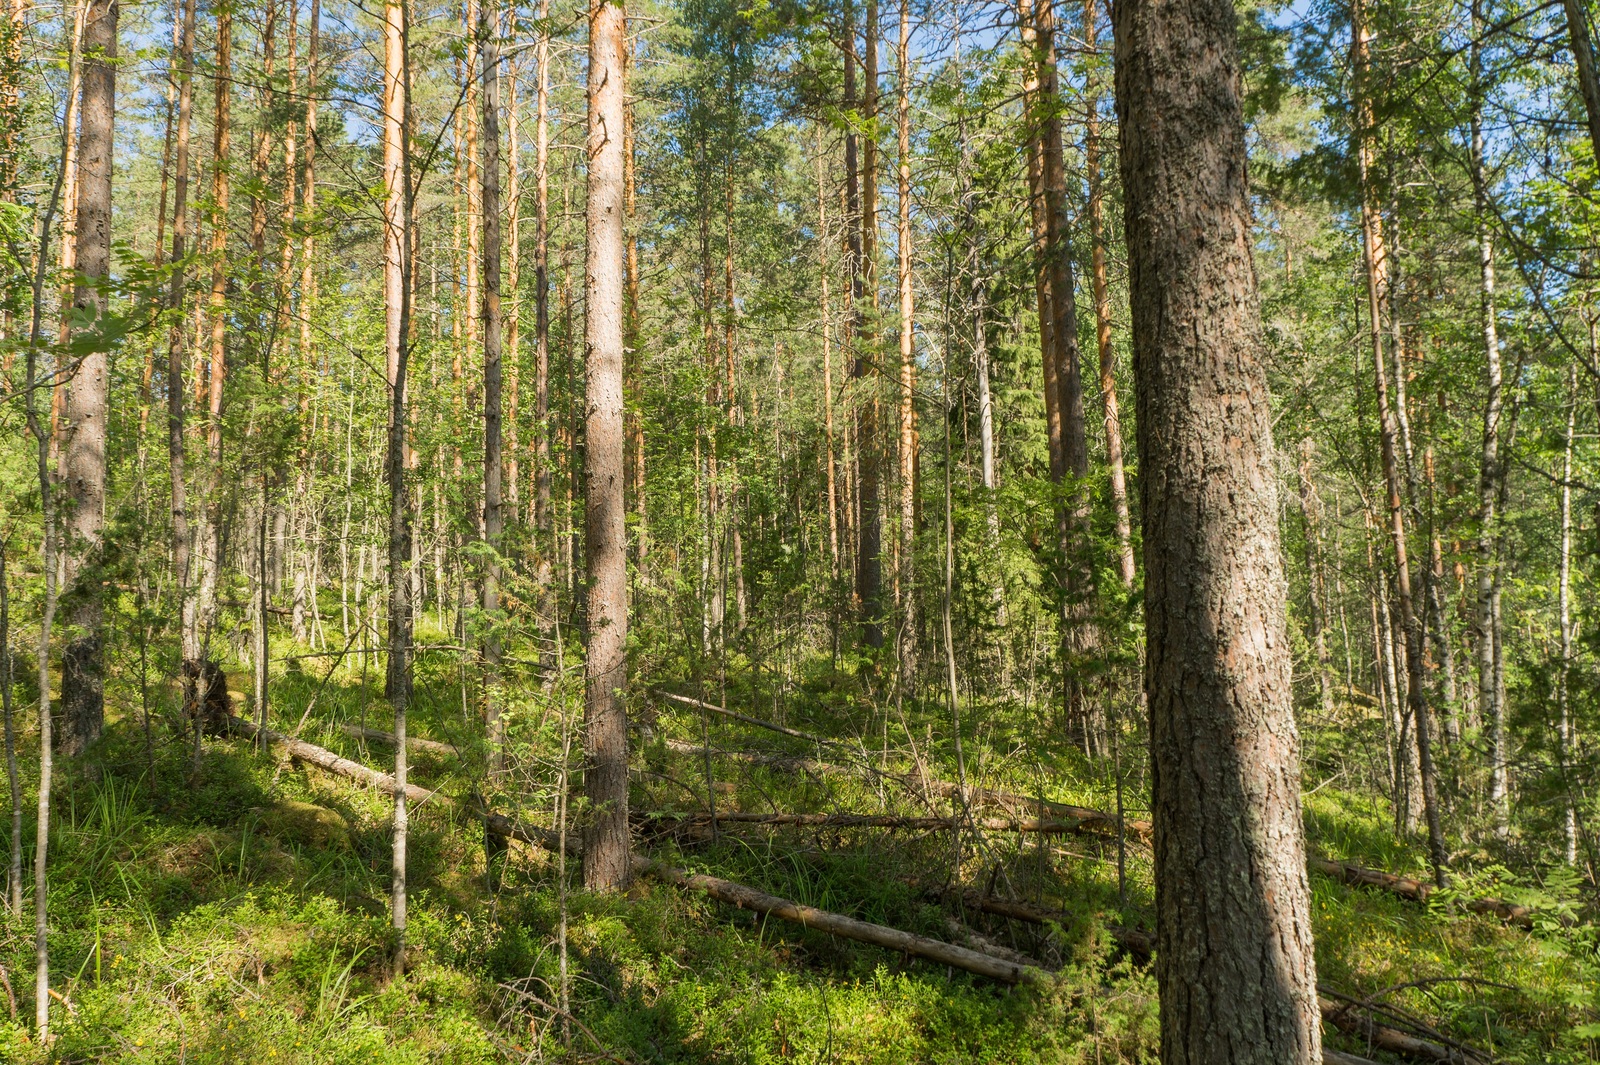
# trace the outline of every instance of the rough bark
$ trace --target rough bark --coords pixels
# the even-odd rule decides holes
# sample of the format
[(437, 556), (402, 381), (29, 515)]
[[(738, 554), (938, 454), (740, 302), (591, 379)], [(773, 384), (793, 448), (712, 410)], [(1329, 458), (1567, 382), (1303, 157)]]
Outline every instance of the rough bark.
[(584, 883), (590, 890), (618, 890), (628, 885), (629, 855), (625, 649), (628, 621), (626, 553), (623, 364), (624, 181), (622, 132), (625, 91), (623, 6), (610, 0), (592, 0), (589, 12), (589, 38), (585, 303), (586, 307), (585, 544), (588, 581), (586, 622), (584, 788), (590, 807), (584, 829)]
[(553, 603), (548, 602), (557, 548), (551, 501), (552, 480), (551, 451), (549, 313), (549, 133), (550, 35), (545, 29), (549, 15), (549, 0), (541, 0), (538, 11), (541, 26), (535, 47), (538, 76), (535, 105), (535, 244), (534, 285), (535, 319), (534, 502), (534, 574), (540, 601), (536, 604), (541, 637), (547, 636), (553, 627)]
[[(860, 140), (858, 249), (853, 259), (852, 289), (855, 398), (856, 408), (857, 504), (856, 597), (859, 605), (863, 642), (872, 649), (883, 646), (881, 461), (883, 450), (879, 431), (881, 390), (878, 386), (877, 285), (877, 148), (875, 138), (869, 135)], [(878, 54), (879, 12), (877, 0), (867, 0), (864, 27), (861, 120), (870, 127), (876, 122), (878, 103)]]
[(1115, 5), (1116, 87), (1132, 302), (1148, 644), (1145, 683), (1150, 715), (1162, 1059), (1165, 1065), (1315, 1064), (1322, 1058), (1300, 800), (1299, 740), (1294, 720), (1269, 395), (1251, 245), (1251, 217), (1234, 8), (1221, 0), (1128, 0)]
[(502, 346), (499, 91), (499, 18), (497, 0), (480, 0), (477, 32), (481, 64), (482, 152), (480, 199), (483, 213), (483, 284), (481, 310), (483, 340), (484, 414), (483, 520), (484, 540), (489, 550), (482, 575), (481, 606), (490, 629), (482, 646), (485, 720), (487, 724), (491, 771), (497, 773), (505, 767), (504, 734), (501, 711), (500, 672), (501, 642), (494, 628), (500, 607), (498, 554), (504, 527), (502, 499)]
[(107, 303), (102, 285), (110, 275), (113, 141), (119, 3), (115, 0), (87, 0), (83, 36), (76, 217), (74, 232), (77, 279), (73, 295), (73, 313), (93, 320), (87, 331), (90, 341), (65, 389), (62, 481), (65, 512), (64, 599), (70, 636), (62, 654), (62, 733), (59, 740), (62, 753), (70, 758), (81, 753), (100, 736), (104, 715), (103, 592), (98, 563), (104, 528), (107, 461), (106, 407), (108, 382)]

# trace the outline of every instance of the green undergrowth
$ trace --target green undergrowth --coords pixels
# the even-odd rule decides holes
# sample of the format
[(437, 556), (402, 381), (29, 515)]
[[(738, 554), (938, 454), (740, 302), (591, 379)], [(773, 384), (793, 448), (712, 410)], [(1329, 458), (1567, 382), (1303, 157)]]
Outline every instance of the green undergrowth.
[[(174, 727), (171, 688), (150, 686), (147, 703), (119, 703), (102, 744), (58, 776), (51, 858), (52, 984), (55, 1061), (336, 1063), (569, 1061), (692, 1062), (1154, 1062), (1158, 995), (1150, 972), (1115, 948), (1110, 925), (1153, 926), (1149, 854), (1129, 843), (1119, 883), (1116, 841), (1098, 836), (965, 838), (958, 855), (952, 833), (720, 826), (681, 819), (713, 798), (720, 810), (927, 814), (930, 802), (903, 778), (920, 760), (936, 779), (958, 775), (953, 742), (932, 712), (874, 707), (853, 684), (819, 671), (780, 700), (734, 689), (728, 703), (809, 733), (851, 739), (851, 748), (818, 747), (662, 703), (642, 706), (634, 803), (641, 846), (661, 860), (870, 921), (945, 939), (952, 918), (1059, 971), (1050, 990), (1016, 989), (739, 910), (644, 879), (619, 899), (566, 892), (567, 1009), (562, 1009), (561, 893), (555, 856), (517, 846), (487, 868), (481, 829), (461, 809), (474, 786), (504, 811), (549, 826), (564, 739), (573, 744), (582, 701), (572, 692), (506, 694), (506, 718), (519, 755), (508, 776), (485, 782), (453, 659), (422, 654), (411, 734), (460, 744), (460, 754), (415, 753), (414, 779), (457, 802), (427, 804), (412, 818), (410, 938), (405, 979), (390, 978), (388, 802), (368, 788), (281, 761), (240, 739), (208, 739), (198, 754)], [(1395, 1005), (1507, 1062), (1588, 1062), (1600, 1051), (1592, 927), (1544, 920), (1530, 933), (1451, 909), (1448, 895), (1429, 907), (1312, 877), (1319, 971), (1325, 987)], [(339, 726), (391, 727), (375, 667), (325, 657), (275, 666), (273, 725), (378, 767), (394, 753)], [(996, 726), (1000, 708), (971, 707), (962, 751), (968, 782), (1106, 809), (1116, 802), (1116, 779), (1069, 750), (1041, 759)], [(1308, 799), (1308, 833), (1321, 851), (1403, 871), (1420, 870), (1415, 849), (1394, 844), (1381, 814), (1330, 788)], [(964, 913), (941, 889), (956, 883), (1030, 901), (1059, 915), (1044, 928)], [(31, 1017), (32, 912), (6, 918), (0, 952), (22, 1018)], [(852, 773), (819, 773), (714, 755), (708, 788), (705, 757), (668, 749), (666, 738), (854, 766)], [(0, 1020), (0, 1061), (45, 1061), (21, 1020)], [(1122, 780), (1127, 810), (1142, 816), (1142, 781), (1133, 769)], [(1514, 877), (1486, 872), (1468, 884), (1515, 890)], [(36, 779), (36, 752), (24, 746), (23, 779)], [(32, 795), (23, 832), (31, 862)], [(1340, 1035), (1329, 1044), (1364, 1053)]]

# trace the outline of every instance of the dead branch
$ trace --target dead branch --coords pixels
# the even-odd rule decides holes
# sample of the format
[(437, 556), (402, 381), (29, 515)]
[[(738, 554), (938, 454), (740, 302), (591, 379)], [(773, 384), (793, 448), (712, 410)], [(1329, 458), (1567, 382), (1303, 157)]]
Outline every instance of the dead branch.
[[(281, 748), (293, 758), (341, 776), (360, 781), (391, 795), (395, 792), (396, 783), (393, 777), (337, 755), (330, 751), (304, 741), (289, 738), (269, 729), (259, 729), (254, 723), (232, 715), (224, 722), (229, 730), (254, 738), (258, 732), (267, 743)], [(448, 800), (434, 792), (414, 785), (407, 785), (406, 792), (407, 799), (420, 804), (437, 796), (439, 800), (448, 804)]]
[[(888, 815), (804, 813), (780, 813), (770, 814), (734, 811), (719, 811), (714, 818), (719, 822), (757, 825), (922, 830), (937, 830), (969, 825), (987, 831), (1056, 834), (1080, 833), (1086, 830), (1083, 822), (1072, 820), (1043, 820), (1035, 818), (973, 818), (969, 821), (961, 818)], [(707, 822), (713, 818), (708, 812), (655, 814), (652, 819)]]
[(1052, 979), (1048, 973), (1035, 967), (1001, 959), (971, 949), (822, 910), (758, 891), (745, 885), (715, 877), (683, 871), (635, 853), (633, 860), (634, 870), (688, 890), (696, 890), (722, 902), (828, 932), (839, 937), (862, 942), (972, 972), (1003, 983), (1048, 985)]

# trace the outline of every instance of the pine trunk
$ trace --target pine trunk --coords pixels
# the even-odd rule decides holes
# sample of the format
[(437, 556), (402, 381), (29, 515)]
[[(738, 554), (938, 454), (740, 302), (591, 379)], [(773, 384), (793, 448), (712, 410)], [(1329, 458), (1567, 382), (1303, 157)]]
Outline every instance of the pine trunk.
[(625, 98), (625, 15), (623, 6), (610, 0), (593, 0), (589, 14), (588, 114), (585, 301), (586, 313), (585, 547), (588, 581), (584, 790), (591, 806), (584, 832), (584, 884), (591, 890), (620, 890), (629, 882), (628, 757), (625, 650), (628, 621), (626, 546), (623, 371), (624, 233), (623, 113)]
[(1223, 0), (1125, 0), (1114, 5), (1116, 80), (1132, 308), (1145, 575), (1146, 675), (1153, 774), (1158, 981), (1163, 1065), (1314, 1065), (1322, 1059), (1300, 801), (1299, 741), (1293, 710), (1266, 358), (1252, 256), (1252, 228), (1234, 8)]
[(117, 0), (88, 0), (83, 32), (82, 97), (78, 149), (77, 203), (74, 236), (77, 279), (72, 301), (74, 315), (91, 320), (86, 348), (65, 388), (62, 480), (64, 485), (65, 521), (64, 583), (69, 638), (62, 654), (62, 753), (70, 758), (80, 754), (100, 736), (104, 717), (104, 611), (99, 562), (105, 519), (108, 366), (107, 303), (101, 285), (110, 275), (115, 87), (119, 6)]

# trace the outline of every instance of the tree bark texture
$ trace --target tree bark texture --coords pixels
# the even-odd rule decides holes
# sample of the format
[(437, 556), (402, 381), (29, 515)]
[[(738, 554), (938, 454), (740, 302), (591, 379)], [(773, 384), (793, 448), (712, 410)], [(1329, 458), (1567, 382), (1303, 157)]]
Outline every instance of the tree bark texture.
[(625, 650), (628, 622), (625, 508), (625, 441), (623, 383), (624, 225), (623, 121), (625, 8), (610, 0), (593, 0), (589, 13), (589, 39), (585, 304), (586, 308), (585, 547), (588, 574), (584, 790), (590, 806), (584, 829), (584, 883), (591, 890), (618, 890), (629, 881), (629, 852)]
[(63, 755), (77, 756), (100, 736), (104, 714), (103, 598), (98, 568), (105, 518), (108, 362), (107, 341), (94, 335), (106, 331), (107, 299), (100, 285), (109, 280), (111, 241), (111, 198), (119, 5), (117, 0), (88, 0), (84, 24), (75, 240), (78, 278), (73, 295), (74, 313), (92, 319), (90, 349), (82, 355), (65, 391), (63, 457), (65, 564), (64, 604), (70, 634), (62, 656), (62, 730), (59, 741)]
[(481, 310), (483, 338), (484, 411), (483, 524), (485, 542), (490, 551), (482, 576), (481, 605), (490, 630), (483, 642), (484, 705), (492, 771), (504, 769), (505, 758), (500, 699), (500, 638), (494, 627), (499, 609), (499, 553), (504, 525), (502, 506), (502, 367), (503, 327), (501, 297), (500, 141), (499, 130), (499, 21), (497, 0), (480, 0), (478, 33), (481, 67), (482, 136), (481, 201), (483, 212), (483, 284)]
[(1114, 5), (1116, 82), (1131, 289), (1148, 643), (1145, 682), (1150, 714), (1162, 1058), (1164, 1065), (1315, 1065), (1322, 1057), (1300, 801), (1299, 739), (1294, 718), (1269, 397), (1251, 243), (1251, 217), (1234, 8), (1223, 0), (1125, 0)]

